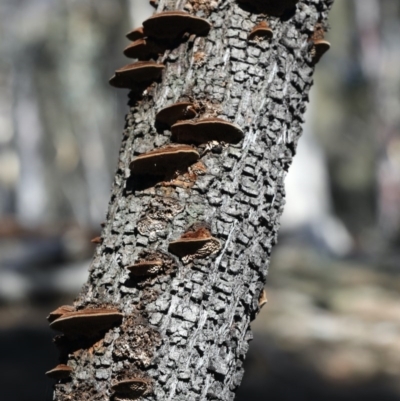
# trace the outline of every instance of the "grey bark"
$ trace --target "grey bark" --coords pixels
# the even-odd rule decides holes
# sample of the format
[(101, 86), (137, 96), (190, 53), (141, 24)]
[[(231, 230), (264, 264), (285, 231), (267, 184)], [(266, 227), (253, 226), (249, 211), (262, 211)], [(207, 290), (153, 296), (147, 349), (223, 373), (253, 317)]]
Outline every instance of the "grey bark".
[[(234, 0), (220, 0), (207, 16), (213, 27), (208, 36), (183, 43), (159, 58), (166, 67), (161, 81), (149, 87), (140, 100), (132, 101), (122, 138), (122, 145), (106, 221), (102, 235), (103, 241), (97, 248), (90, 270), (90, 277), (75, 302), (75, 308), (113, 306), (124, 313), (123, 323), (94, 339), (58, 337), (56, 341), (61, 351), (61, 361), (74, 369), (71, 380), (55, 385), (54, 400), (106, 400), (113, 397), (111, 383), (135, 376), (150, 378), (153, 386), (142, 400), (232, 400), (243, 375), (243, 362), (252, 336), (250, 323), (259, 311), (258, 300), (265, 283), (271, 250), (277, 239), (279, 220), (284, 204), (284, 178), (295, 152), (313, 74), (309, 39), (317, 22), (325, 23), (332, 0), (307, 0), (299, 2), (295, 13), (287, 19), (268, 18), (275, 35), (272, 41), (248, 42), (247, 37), (251, 29), (266, 17), (242, 9)], [(170, 132), (155, 130), (155, 115), (158, 110), (177, 101), (190, 98), (202, 103), (208, 112), (237, 124), (246, 135), (238, 145), (216, 148), (204, 154), (202, 160), (208, 172), (199, 178), (190, 189), (156, 186), (138, 190), (134, 179), (129, 176), (129, 164), (135, 156), (170, 142)], [(139, 280), (130, 277), (126, 267), (133, 264), (144, 251), (158, 251), (168, 255), (168, 243), (179, 238), (192, 224), (206, 222), (223, 247), (217, 254), (185, 263), (170, 254), (173, 262), (168, 269), (151, 278)], [(161, 1), (157, 9), (184, 9), (186, 1)], [(149, 215), (155, 221), (139, 234), (137, 227)], [(206, 11), (200, 9), (196, 14), (203, 17)], [(191, 1), (191, 5), (203, 3)]]

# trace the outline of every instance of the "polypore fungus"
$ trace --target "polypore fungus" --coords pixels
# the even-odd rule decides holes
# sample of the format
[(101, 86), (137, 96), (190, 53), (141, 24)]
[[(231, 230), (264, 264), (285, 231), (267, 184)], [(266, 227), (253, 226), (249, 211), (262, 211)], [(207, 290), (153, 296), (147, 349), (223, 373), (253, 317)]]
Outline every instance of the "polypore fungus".
[(323, 55), (329, 50), (331, 46), (329, 42), (325, 40), (316, 40), (313, 42), (313, 46), (311, 51), (312, 61), (314, 65), (318, 63)]
[(95, 333), (110, 329), (113, 325), (121, 323), (123, 316), (117, 309), (110, 309), (101, 308), (97, 309), (87, 309), (66, 313), (52, 322), (49, 326), (55, 330), (63, 332), (64, 334), (89, 336)]
[(93, 237), (95, 238), (91, 239), (91, 243), (98, 244), (102, 243), (102, 237), (98, 236), (99, 237)]
[(132, 174), (137, 175), (142, 175), (165, 176), (174, 172), (177, 170), (182, 170), (187, 169), (188, 166), (196, 162), (200, 157), (198, 152), (190, 146), (184, 145), (168, 145), (163, 147), (152, 150), (137, 157), (131, 162), (130, 167)]
[(176, 11), (166, 11), (155, 14), (151, 17), (143, 22), (143, 30), (145, 36), (161, 40), (169, 41), (180, 38), (186, 33), (193, 34), (199, 36), (206, 36), (208, 33), (211, 27), (210, 23), (206, 20), (202, 18), (196, 17), (184, 11), (174, 10)]
[(262, 22), (255, 26), (250, 33), (248, 37), (249, 40), (254, 40), (257, 38), (264, 38), (271, 39), (273, 36), (273, 32), (269, 25), (266, 21), (262, 21)]
[(156, 118), (157, 122), (168, 127), (170, 127), (176, 123), (177, 121), (191, 119), (197, 116), (193, 103), (189, 102), (179, 102), (168, 106), (162, 109), (157, 113)]
[(141, 38), (135, 41), (126, 47), (123, 52), (126, 57), (131, 58), (135, 58), (141, 60), (145, 60), (156, 57), (162, 53), (166, 50), (165, 46), (158, 45), (156, 42), (150, 39)]
[(162, 270), (162, 266), (163, 264), (161, 260), (156, 260), (152, 261), (141, 261), (127, 267), (131, 274), (135, 276), (148, 276), (155, 275), (160, 271)]
[(272, 16), (279, 17), (283, 16), (287, 12), (294, 9), (299, 0), (237, 0), (241, 3), (249, 6), (253, 8), (259, 12), (267, 14)]
[(50, 322), (52, 322), (65, 314), (71, 312), (72, 312), (76, 309), (72, 306), (68, 305), (62, 305), (55, 310), (51, 312), (50, 313), (47, 317), (46, 319)]
[(145, 38), (144, 37), (143, 27), (139, 27), (127, 33), (126, 36), (129, 40), (134, 41), (141, 39)]
[(260, 309), (268, 302), (266, 290), (264, 288), (261, 293), (258, 301), (259, 307)]
[(141, 378), (130, 378), (132, 379), (123, 380), (118, 382), (112, 386), (112, 389), (115, 393), (114, 399), (119, 400), (134, 400), (142, 396), (149, 391), (151, 387), (151, 383), (149, 379)]
[(115, 73), (110, 79), (109, 83), (113, 86), (119, 88), (125, 88), (132, 89), (138, 86), (148, 84), (158, 79), (161, 75), (165, 67), (161, 64), (155, 62), (149, 61), (138, 61), (138, 62), (131, 64), (125, 66), (115, 71)]
[(186, 143), (203, 144), (214, 140), (215, 141), (236, 144), (243, 138), (244, 134), (240, 128), (229, 122), (219, 118), (208, 118), (195, 121), (181, 121), (174, 124), (171, 128), (172, 135), (171, 137), (173, 141), (181, 143)]
[(67, 365), (63, 364), (59, 364), (54, 368), (46, 372), (45, 375), (51, 378), (58, 380), (64, 379), (68, 378), (73, 370), (72, 368)]
[(180, 239), (174, 241), (169, 244), (169, 251), (182, 259), (183, 263), (188, 263), (197, 258), (204, 258), (217, 252), (222, 248), (219, 240), (213, 237), (208, 229), (204, 227), (201, 227), (194, 230), (191, 230), (182, 235)]

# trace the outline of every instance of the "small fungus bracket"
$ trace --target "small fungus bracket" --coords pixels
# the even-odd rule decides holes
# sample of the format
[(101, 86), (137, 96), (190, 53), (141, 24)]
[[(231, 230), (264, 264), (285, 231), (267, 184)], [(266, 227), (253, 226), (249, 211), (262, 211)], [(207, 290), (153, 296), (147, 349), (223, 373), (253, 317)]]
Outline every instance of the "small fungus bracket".
[(165, 67), (164, 65), (155, 62), (149, 61), (138, 61), (138, 62), (127, 65), (115, 71), (115, 75), (111, 77), (109, 82), (111, 86), (118, 88), (122, 88), (133, 89), (143, 88), (147, 87), (150, 83), (159, 79)]
[(186, 120), (195, 118), (197, 115), (194, 104), (191, 102), (178, 102), (171, 105), (165, 107), (158, 112), (156, 116), (156, 123), (162, 126), (169, 128), (177, 122), (181, 120)]
[(243, 131), (238, 126), (220, 118), (205, 118), (195, 121), (180, 121), (174, 124), (171, 128), (172, 135), (171, 139), (176, 142), (183, 143), (193, 143), (198, 145), (214, 141), (223, 142), (231, 144), (237, 144), (243, 139), (244, 135)]
[(70, 366), (63, 364), (59, 364), (54, 368), (46, 372), (45, 375), (53, 379), (57, 380), (61, 380), (69, 378), (73, 370)]
[(266, 21), (262, 21), (262, 22), (255, 26), (252, 30), (248, 36), (248, 39), (251, 40), (267, 39), (271, 39), (273, 36), (273, 32), (269, 25)]

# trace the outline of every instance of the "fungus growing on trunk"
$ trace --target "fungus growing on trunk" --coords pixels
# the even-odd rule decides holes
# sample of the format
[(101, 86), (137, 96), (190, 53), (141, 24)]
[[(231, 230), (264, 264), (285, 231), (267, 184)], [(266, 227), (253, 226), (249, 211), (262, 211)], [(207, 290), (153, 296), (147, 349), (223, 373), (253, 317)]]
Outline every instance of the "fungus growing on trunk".
[(160, 124), (167, 126), (169, 128), (177, 122), (181, 120), (186, 120), (190, 119), (195, 118), (197, 114), (194, 108), (194, 104), (190, 102), (177, 102), (177, 103), (167, 106), (159, 111), (156, 116), (156, 121)]
[(69, 313), (75, 311), (75, 309), (73, 306), (67, 305), (62, 305), (55, 310), (49, 313), (49, 314), (46, 319), (50, 322), (50, 323), (64, 315), (64, 314)]
[(67, 335), (76, 335), (89, 336), (95, 333), (110, 329), (112, 327), (117, 324), (121, 323), (123, 316), (117, 309), (108, 309), (102, 308), (100, 309), (87, 309), (66, 313), (52, 322), (51, 322), (50, 327)]
[(320, 60), (323, 55), (329, 50), (331, 46), (329, 42), (325, 40), (317, 40), (313, 42), (313, 46), (311, 51), (312, 61), (313, 65), (317, 64)]
[(139, 27), (127, 33), (126, 36), (129, 40), (134, 41), (141, 39), (145, 38), (144, 37), (143, 27)]
[(176, 11), (166, 11), (155, 14), (151, 17), (143, 22), (143, 30), (145, 36), (154, 38), (160, 40), (164, 40), (169, 41), (177, 39), (181, 37), (186, 33), (193, 34), (197, 36), (206, 36), (208, 33), (211, 27), (210, 23), (206, 20), (202, 18), (196, 17), (184, 11), (174, 10)]
[(160, 260), (154, 260), (152, 261), (140, 261), (132, 265), (127, 267), (130, 273), (134, 276), (148, 276), (155, 275), (162, 270), (163, 262)]
[(261, 292), (258, 302), (259, 306), (260, 309), (268, 302), (266, 290), (264, 288)]
[(145, 86), (158, 79), (161, 75), (165, 67), (164, 65), (155, 62), (149, 61), (138, 61), (138, 62), (127, 65), (115, 71), (115, 74), (110, 78), (109, 83), (113, 86), (119, 88), (123, 88), (132, 89), (138, 86)]
[(255, 26), (250, 33), (248, 37), (249, 40), (254, 40), (258, 38), (264, 38), (271, 39), (273, 36), (273, 32), (269, 25), (266, 21), (262, 21), (262, 22)]
[(244, 135), (243, 131), (235, 125), (229, 122), (219, 118), (208, 118), (195, 121), (181, 121), (174, 124), (171, 128), (172, 135), (171, 137), (173, 141), (181, 143), (188, 143), (201, 144), (214, 141), (236, 144), (241, 141)]
[(137, 157), (130, 163), (130, 168), (133, 175), (142, 175), (167, 176), (178, 170), (185, 170), (192, 164), (198, 161), (199, 157), (199, 154), (193, 147), (185, 145), (169, 145), (152, 150)]
[(102, 243), (102, 237), (98, 236), (99, 237), (93, 237), (95, 238), (91, 239), (91, 243), (98, 244)]
[(185, 264), (197, 258), (204, 258), (217, 252), (221, 249), (221, 245), (220, 241), (212, 236), (208, 228), (202, 227), (188, 231), (182, 235), (180, 239), (169, 243), (169, 251), (182, 259)]
[(261, 13), (264, 13), (272, 16), (279, 17), (283, 16), (287, 12), (294, 10), (295, 7), (299, 0), (238, 0), (239, 2), (252, 8)]
[(165, 45), (164, 47), (157, 44), (157, 43), (150, 39), (141, 38), (135, 41), (126, 47), (123, 52), (125, 56), (129, 58), (133, 58), (141, 60), (146, 60), (151, 58), (155, 58), (166, 50)]
[(54, 368), (46, 372), (45, 371), (45, 375), (51, 378), (58, 380), (69, 378), (71, 373), (73, 369), (67, 365), (63, 364), (59, 364)]
[(123, 380), (118, 382), (112, 386), (112, 390), (115, 392), (114, 399), (117, 400), (133, 400), (137, 399), (142, 396), (146, 393), (148, 393), (151, 387), (151, 383), (149, 379), (141, 378), (130, 378), (132, 379)]

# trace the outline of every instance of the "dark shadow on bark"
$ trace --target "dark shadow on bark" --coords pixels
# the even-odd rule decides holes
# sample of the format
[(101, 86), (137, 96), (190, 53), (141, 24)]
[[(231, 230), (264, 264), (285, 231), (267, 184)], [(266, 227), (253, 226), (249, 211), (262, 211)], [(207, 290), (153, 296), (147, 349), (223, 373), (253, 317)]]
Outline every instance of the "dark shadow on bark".
[(141, 175), (131, 175), (126, 181), (125, 192), (124, 194), (125, 196), (130, 193), (147, 189), (153, 187), (157, 184), (165, 180), (167, 178), (163, 176)]
[(244, 3), (238, 2), (239, 7), (245, 11), (249, 12), (253, 14), (265, 14), (269, 16), (276, 17), (280, 18), (283, 21), (287, 21), (292, 18), (295, 14), (296, 10), (296, 7), (294, 7), (285, 11), (282, 15), (277, 15), (272, 5), (266, 4), (258, 4)]

